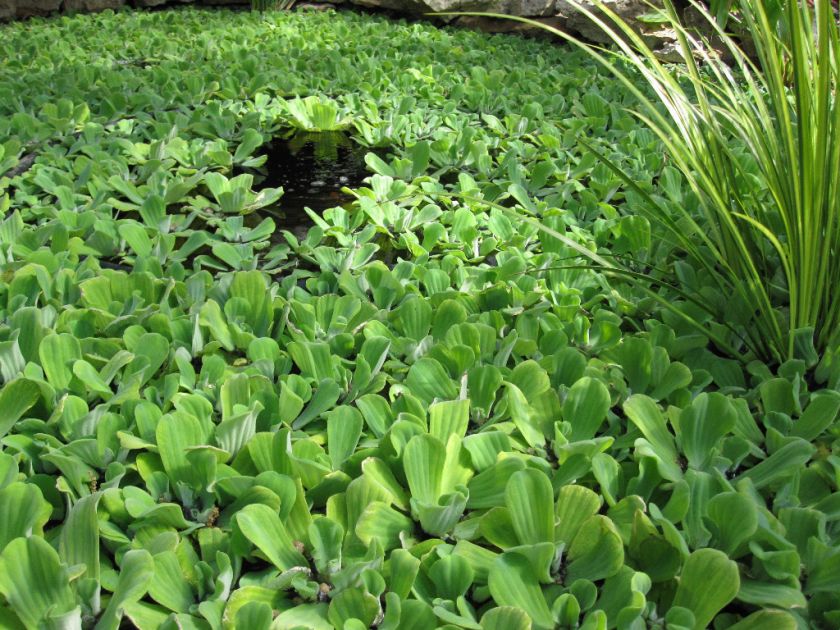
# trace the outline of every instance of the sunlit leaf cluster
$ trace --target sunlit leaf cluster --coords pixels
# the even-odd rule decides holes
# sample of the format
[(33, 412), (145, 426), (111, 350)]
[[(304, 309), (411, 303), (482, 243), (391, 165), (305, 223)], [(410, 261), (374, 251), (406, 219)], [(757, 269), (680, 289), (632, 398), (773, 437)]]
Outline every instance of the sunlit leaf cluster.
[[(689, 296), (706, 279), (670, 249), (636, 208), (640, 198), (580, 143), (596, 144), (662, 203), (680, 203), (682, 184), (666, 166), (660, 142), (626, 110), (633, 97), (583, 54), (537, 41), (449, 30), (349, 13), (254, 13), (191, 10), (111, 13), (10, 25), (0, 28), (0, 466), (0, 627), (362, 630), (613, 628), (814, 628), (840, 626), (839, 367), (830, 360), (739, 363), (634, 282), (593, 266), (585, 251), (655, 278), (668, 265), (679, 279), (653, 285), (672, 306), (711, 319)], [(350, 203), (314, 214), (305, 235), (295, 234), (283, 211), (283, 191), (260, 182), (266, 145), (277, 136), (343, 131), (368, 152), (369, 177)], [(724, 310), (729, 297), (708, 290), (705, 301)]]

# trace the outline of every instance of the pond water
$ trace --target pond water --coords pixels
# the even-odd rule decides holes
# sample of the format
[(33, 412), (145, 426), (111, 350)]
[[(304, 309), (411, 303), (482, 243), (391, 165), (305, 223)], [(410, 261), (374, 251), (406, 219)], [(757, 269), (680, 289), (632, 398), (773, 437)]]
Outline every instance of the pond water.
[(255, 174), (255, 188), (266, 187), (281, 187), (285, 190), (277, 206), (268, 209), (277, 219), (278, 230), (286, 229), (298, 234), (312, 226), (312, 221), (305, 211), (307, 207), (319, 214), (324, 210), (349, 203), (354, 197), (341, 191), (343, 187), (355, 188), (364, 184), (363, 179), (372, 174), (366, 170), (364, 157), (368, 150), (352, 142), (347, 135), (341, 132), (327, 132), (313, 133), (301, 132), (287, 139), (276, 139), (263, 148), (268, 160)]

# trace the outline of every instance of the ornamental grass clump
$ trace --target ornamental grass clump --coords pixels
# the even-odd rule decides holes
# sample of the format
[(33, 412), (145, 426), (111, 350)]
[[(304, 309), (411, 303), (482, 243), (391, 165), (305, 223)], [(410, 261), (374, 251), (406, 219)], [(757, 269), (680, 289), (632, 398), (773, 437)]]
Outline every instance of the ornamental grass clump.
[[(720, 19), (692, 0), (690, 5), (711, 37), (703, 38), (685, 24), (671, 0), (664, 1), (658, 20), (673, 29), (683, 64), (664, 64), (641, 35), (603, 3), (595, 10), (578, 6), (616, 45), (609, 51), (583, 43), (555, 28), (541, 26), (584, 49), (607, 68), (639, 101), (634, 113), (661, 139), (669, 160), (690, 192), (674, 203), (638, 186), (607, 153), (582, 139), (622, 179), (640, 203), (628, 205), (633, 211), (647, 213), (663, 230), (662, 236), (674, 246), (676, 259), (687, 258), (702, 278), (694, 289), (707, 295), (710, 288), (716, 294), (709, 303), (726, 305), (717, 309), (715, 329), (728, 328), (737, 352), (778, 363), (796, 356), (815, 363), (819, 353), (836, 344), (840, 312), (840, 190), (840, 105), (836, 99), (840, 61), (840, 42), (837, 23), (829, 0), (779, 3), (745, 0), (734, 2), (730, 23), (737, 35), (724, 31)], [(677, 175), (666, 166), (662, 178)]]

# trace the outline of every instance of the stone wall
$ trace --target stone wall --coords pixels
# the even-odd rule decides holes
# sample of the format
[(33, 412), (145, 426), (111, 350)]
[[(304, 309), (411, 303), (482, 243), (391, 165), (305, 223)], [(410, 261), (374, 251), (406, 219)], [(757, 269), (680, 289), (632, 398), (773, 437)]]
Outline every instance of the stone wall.
[[(569, 0), (298, 0), (298, 8), (315, 8), (333, 5), (354, 5), (368, 9), (382, 9), (392, 12), (417, 15), (433, 12), (460, 11), (472, 11), (498, 13), (533, 18), (555, 27), (578, 34), (591, 41), (605, 42), (605, 36), (590, 24), (588, 19), (575, 10)], [(138, 7), (147, 7), (188, 2), (204, 5), (236, 5), (249, 4), (251, 0), (0, 0), (0, 20), (17, 19), (62, 13), (91, 12), (118, 8), (126, 4)], [(604, 0), (605, 4), (634, 24), (639, 32), (643, 32), (667, 47), (668, 37), (663, 37), (635, 18), (651, 12), (646, 0)], [(494, 32), (523, 32), (540, 33), (539, 29), (518, 22), (477, 17), (460, 17), (447, 20), (463, 26)]]

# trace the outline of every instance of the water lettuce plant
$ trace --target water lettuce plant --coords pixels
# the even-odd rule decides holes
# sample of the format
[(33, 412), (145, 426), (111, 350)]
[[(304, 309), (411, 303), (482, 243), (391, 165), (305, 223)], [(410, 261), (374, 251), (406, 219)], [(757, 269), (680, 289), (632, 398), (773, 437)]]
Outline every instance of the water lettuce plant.
[[(650, 291), (592, 264), (592, 256), (655, 275), (673, 253), (658, 224), (634, 212), (639, 194), (589, 150), (600, 149), (650, 195), (693, 194), (667, 167), (658, 137), (625, 110), (637, 98), (584, 54), (542, 42), (444, 29), (350, 13), (251, 13), (188, 10), (105, 13), (3, 26), (0, 41), (0, 267), (0, 627), (325, 629), (758, 628), (835, 627), (840, 621), (838, 430), (840, 371), (833, 359), (741, 362), (721, 355), (710, 337), (662, 304), (669, 299), (706, 324), (711, 317), (663, 281)], [(269, 139), (336, 129), (367, 148), (368, 177), (347, 202), (292, 226), (281, 191), (262, 180)], [(680, 273), (704, 283), (702, 271), (684, 260)]]

